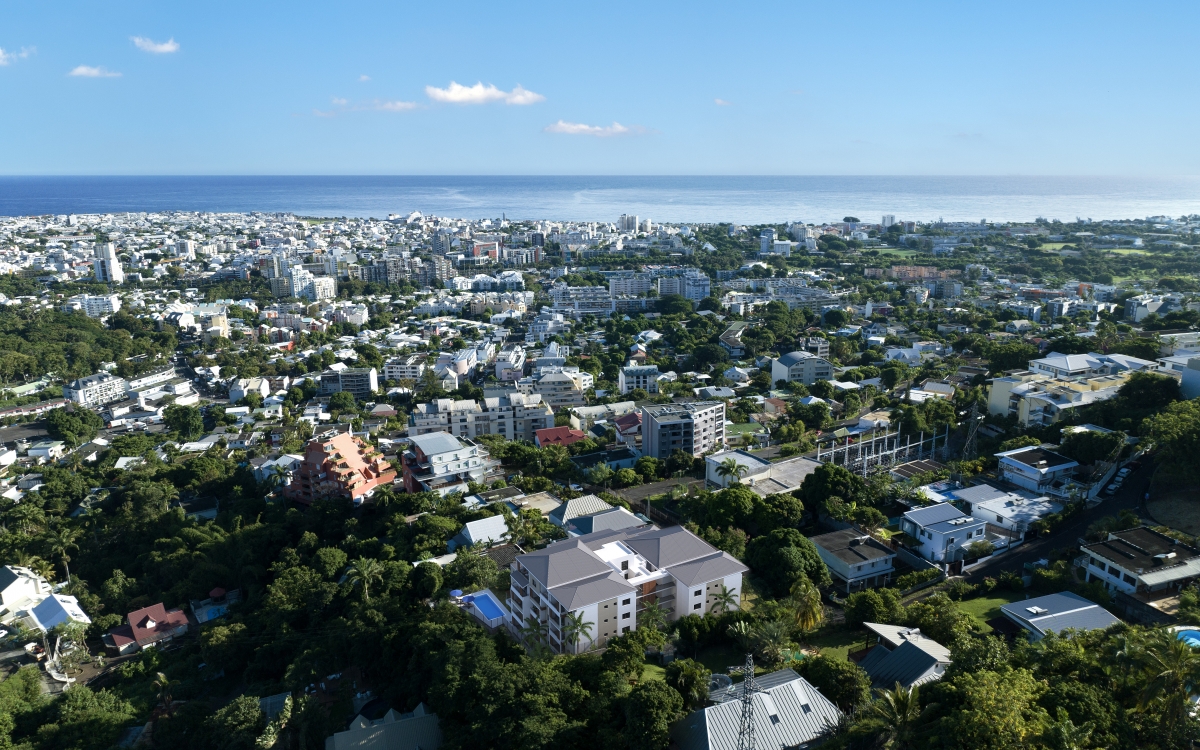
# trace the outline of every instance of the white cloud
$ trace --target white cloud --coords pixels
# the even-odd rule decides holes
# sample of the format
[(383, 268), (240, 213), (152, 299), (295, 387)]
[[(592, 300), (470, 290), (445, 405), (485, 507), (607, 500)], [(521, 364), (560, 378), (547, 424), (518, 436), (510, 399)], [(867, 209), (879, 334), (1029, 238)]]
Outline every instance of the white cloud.
[(544, 128), (544, 132), (573, 135), (584, 135), (598, 137), (606, 137), (643, 134), (648, 132), (645, 128), (638, 126), (624, 126), (614, 121), (610, 126), (597, 126), (561, 120)]
[(180, 45), (172, 38), (165, 42), (157, 43), (148, 38), (137, 36), (131, 37), (131, 39), (138, 48), (143, 51), (155, 54), (166, 54), (173, 53), (179, 50)]
[(84, 65), (80, 65), (72, 69), (68, 74), (69, 76), (82, 77), (97, 78), (120, 77), (122, 74), (118, 72), (110, 71), (102, 67), (96, 67)]
[(472, 86), (465, 86), (453, 81), (445, 88), (426, 86), (425, 91), (428, 97), (436, 102), (473, 105), (502, 101), (511, 105), (528, 105), (546, 100), (544, 96), (528, 90), (518, 85), (511, 91), (506, 92), (491, 84), (485, 85), (480, 82)]
[(35, 48), (23, 48), (18, 52), (8, 52), (0, 47), (0, 66), (6, 66), (16, 60), (28, 58)]
[(364, 74), (359, 76), (358, 81), (363, 82), (365, 82), (371, 80), (369, 76)]
[(334, 97), (332, 99), (332, 103), (337, 106), (345, 106), (348, 102), (348, 100), (343, 98)]
[(419, 103), (395, 100), (396, 101), (382, 101), (376, 100), (374, 104), (373, 108), (377, 110), (395, 112), (412, 110), (420, 107)]
[(714, 103), (719, 106), (730, 106), (733, 104), (730, 102), (719, 98), (714, 99)]

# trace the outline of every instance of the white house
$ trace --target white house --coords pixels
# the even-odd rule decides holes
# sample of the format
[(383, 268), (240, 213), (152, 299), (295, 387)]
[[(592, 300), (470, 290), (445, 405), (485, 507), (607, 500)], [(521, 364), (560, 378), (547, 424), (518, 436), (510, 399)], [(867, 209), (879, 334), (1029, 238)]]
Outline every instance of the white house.
[(488, 545), (496, 544), (508, 538), (509, 534), (507, 523), (503, 515), (496, 515), (470, 522), (464, 525), (463, 529), (448, 542), (448, 551), (453, 552), (460, 547), (470, 547), (477, 544)]
[(949, 503), (939, 503), (909, 511), (902, 516), (901, 530), (917, 541), (919, 554), (924, 558), (933, 562), (955, 562), (963, 559), (965, 548), (973, 543), (986, 540), (986, 522), (965, 514)]
[(1025, 533), (1031, 529), (1033, 523), (1063, 509), (1062, 505), (1052, 501), (1046, 496), (1031, 498), (1016, 493), (1002, 491), (988, 485), (978, 485), (972, 487), (951, 491), (951, 495), (966, 504), (972, 516), (1013, 532), (1017, 538), (1023, 538)]
[(1038, 493), (1062, 495), (1062, 485), (1073, 473), (1079, 465), (1076, 461), (1044, 449), (1038, 446), (1015, 449), (995, 454), (999, 460), (999, 472), (1002, 479), (1020, 487)]

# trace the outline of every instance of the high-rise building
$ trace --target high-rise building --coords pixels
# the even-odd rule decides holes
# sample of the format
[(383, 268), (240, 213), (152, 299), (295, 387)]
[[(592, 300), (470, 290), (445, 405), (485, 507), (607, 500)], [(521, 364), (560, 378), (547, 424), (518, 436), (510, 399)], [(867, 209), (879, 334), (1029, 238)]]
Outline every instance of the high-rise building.
[(881, 227), (885, 230), (891, 226), (897, 223), (894, 215), (883, 215), (881, 223)]
[(622, 214), (617, 225), (620, 232), (629, 232), (634, 233), (638, 232), (640, 223), (638, 215), (628, 215)]
[(692, 269), (682, 275), (660, 277), (657, 282), (659, 296), (678, 295), (697, 302), (709, 296), (711, 288), (711, 282), (708, 276), (701, 271)]
[(760, 254), (764, 255), (771, 254), (774, 249), (774, 245), (776, 238), (776, 233), (774, 229), (765, 229), (760, 232)]
[(114, 243), (104, 243), (97, 246), (94, 253), (94, 268), (96, 281), (119, 285), (124, 283), (125, 278)]
[(397, 476), (396, 470), (375, 447), (347, 433), (342, 433), (326, 441), (314, 440), (307, 444), (303, 460), (298, 466), (283, 493), (289, 498), (306, 505), (321, 497), (344, 497), (359, 505), (371, 496), (379, 486), (391, 487)]
[(691, 403), (644, 406), (642, 410), (642, 455), (667, 460), (675, 450), (680, 450), (695, 457), (723, 448), (725, 443), (724, 425), (725, 419), (725, 402), (704, 401)]

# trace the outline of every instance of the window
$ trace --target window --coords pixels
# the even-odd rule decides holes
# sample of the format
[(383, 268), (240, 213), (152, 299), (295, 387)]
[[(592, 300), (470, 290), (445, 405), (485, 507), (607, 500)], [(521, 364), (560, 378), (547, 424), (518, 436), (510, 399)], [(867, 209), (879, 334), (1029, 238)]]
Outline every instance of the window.
[(1131, 576), (1125, 573), (1122, 577), (1123, 581), (1128, 584), (1133, 585), (1136, 583), (1135, 579)]
[(622, 614), (621, 619), (629, 619), (631, 615), (632, 614), (627, 612)]
[(694, 610), (700, 610), (702, 606), (702, 603), (695, 603), (693, 607)]
[(702, 593), (702, 591), (698, 590), (694, 592), (693, 591), (693, 596), (700, 596)]
[(626, 626), (622, 628), (621, 632), (624, 633), (628, 633), (630, 629), (629, 626)]
[(627, 561), (622, 561), (621, 566), (621, 570), (628, 570), (628, 561), (626, 560)]
[(629, 605), (631, 601), (631, 599), (627, 598), (622, 601), (622, 605)]

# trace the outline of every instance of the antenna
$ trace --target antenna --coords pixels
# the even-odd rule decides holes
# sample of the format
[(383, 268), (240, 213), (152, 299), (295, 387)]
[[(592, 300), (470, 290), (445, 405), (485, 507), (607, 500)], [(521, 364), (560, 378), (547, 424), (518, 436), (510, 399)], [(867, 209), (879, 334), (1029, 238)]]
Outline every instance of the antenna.
[(742, 672), (744, 676), (741, 688), (740, 701), (742, 705), (738, 746), (738, 750), (756, 750), (753, 714), (753, 693), (764, 692), (756, 687), (754, 680), (754, 668), (753, 654), (748, 652), (743, 666), (729, 668), (730, 672)]
[(969, 416), (970, 424), (962, 455), (965, 460), (970, 460), (975, 457), (976, 445), (976, 434), (982, 422), (978, 410), (978, 402), (973, 402)]

